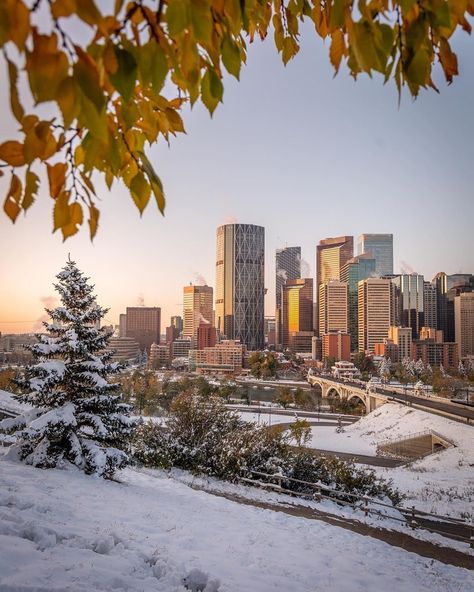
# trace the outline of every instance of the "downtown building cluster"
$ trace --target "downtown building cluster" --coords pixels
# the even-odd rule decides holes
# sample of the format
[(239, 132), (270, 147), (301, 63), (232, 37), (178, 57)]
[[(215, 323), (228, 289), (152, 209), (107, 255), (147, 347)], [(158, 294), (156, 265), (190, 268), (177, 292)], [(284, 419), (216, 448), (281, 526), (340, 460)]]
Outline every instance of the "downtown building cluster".
[(275, 254), (275, 315), (264, 317), (265, 281), (265, 229), (251, 224), (227, 224), (219, 227), (216, 234), (216, 271), (215, 292), (211, 286), (191, 284), (183, 287), (183, 316), (173, 316), (162, 337), (160, 307), (131, 307), (120, 317), (119, 336), (110, 345), (116, 349), (131, 347), (129, 353), (145, 350), (148, 357), (158, 366), (186, 364), (190, 369), (205, 372), (221, 369), (232, 374), (241, 368), (246, 352), (267, 348), (283, 351), (289, 350), (321, 362), (329, 359), (348, 361), (357, 353), (389, 357), (394, 363), (405, 358), (421, 359), (429, 365), (457, 366), (459, 359), (474, 357), (474, 275), (439, 273), (429, 282), (419, 273), (393, 273), (393, 234), (361, 234), (357, 244), (357, 255), (352, 235), (322, 239), (316, 247), (316, 277), (302, 277), (301, 246), (278, 248)]

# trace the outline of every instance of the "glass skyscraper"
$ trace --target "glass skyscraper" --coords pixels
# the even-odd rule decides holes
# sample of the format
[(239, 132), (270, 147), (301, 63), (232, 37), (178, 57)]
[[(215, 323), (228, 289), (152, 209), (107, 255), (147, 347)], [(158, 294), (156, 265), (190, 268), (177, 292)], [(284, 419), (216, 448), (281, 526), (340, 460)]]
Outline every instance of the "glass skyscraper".
[(301, 247), (286, 247), (276, 250), (275, 263), (275, 313), (276, 345), (282, 345), (282, 289), (285, 282), (301, 278)]
[(370, 255), (366, 254), (357, 256), (349, 260), (344, 266), (341, 271), (341, 275), (340, 279), (348, 284), (348, 316), (349, 332), (351, 336), (351, 347), (352, 351), (358, 351), (358, 285), (359, 281), (376, 276), (376, 260)]
[(264, 349), (264, 227), (248, 224), (229, 224), (218, 227), (217, 232), (216, 269), (216, 323), (218, 331), (229, 339), (238, 339), (251, 350)]
[(412, 330), (412, 338), (418, 340), (421, 328), (424, 326), (424, 279), (423, 275), (415, 274), (403, 274), (392, 277), (391, 280), (395, 287), (395, 316), (396, 324), (403, 327), (410, 327)]
[(359, 236), (358, 247), (358, 254), (371, 254), (376, 262), (376, 266), (375, 273), (380, 277), (393, 274), (393, 234), (363, 234)]

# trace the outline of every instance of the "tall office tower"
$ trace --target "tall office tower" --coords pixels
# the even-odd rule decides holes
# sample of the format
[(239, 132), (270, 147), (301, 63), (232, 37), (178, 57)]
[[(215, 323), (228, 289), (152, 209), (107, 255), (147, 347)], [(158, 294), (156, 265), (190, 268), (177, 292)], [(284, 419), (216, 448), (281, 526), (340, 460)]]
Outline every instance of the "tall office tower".
[(352, 351), (358, 351), (358, 285), (359, 281), (375, 276), (376, 264), (375, 259), (369, 254), (363, 254), (350, 259), (344, 266), (341, 271), (340, 279), (348, 284), (348, 315), (349, 331), (351, 338), (351, 343)]
[(170, 325), (174, 327), (176, 331), (175, 332), (175, 338), (179, 337), (183, 330), (183, 319), (181, 316), (177, 315), (175, 316), (171, 316)]
[(263, 349), (264, 342), (264, 227), (248, 224), (228, 224), (217, 228), (216, 270), (216, 323), (218, 332), (225, 335), (230, 340), (239, 339), (250, 350)]
[(281, 326), (282, 287), (286, 281), (298, 279), (301, 277), (301, 247), (286, 247), (281, 249), (276, 249), (275, 264), (275, 288), (276, 304), (275, 308), (276, 334), (276, 345), (281, 345), (281, 336), (282, 324)]
[(358, 254), (371, 254), (376, 261), (376, 266), (375, 273), (380, 277), (384, 275), (393, 275), (393, 234), (363, 234), (359, 236), (358, 247)]
[(132, 337), (137, 341), (141, 349), (145, 349), (149, 350), (152, 343), (160, 344), (161, 309), (158, 307), (127, 307), (126, 312), (126, 337)]
[(389, 327), (394, 324), (394, 297), (395, 289), (394, 285), (390, 279), (369, 278), (359, 282), (358, 289), (358, 325), (359, 329), (358, 346), (360, 352), (369, 352), (374, 350), (375, 343), (382, 343), (387, 336)]
[[(311, 338), (313, 335), (313, 282), (312, 278), (302, 278), (286, 281), (282, 288), (282, 345), (284, 349), (289, 348), (297, 352), (296, 344), (301, 336), (308, 339), (309, 352), (311, 349)], [(302, 336), (302, 332), (311, 334)]]
[(322, 239), (317, 247), (316, 258), (316, 274), (317, 292), (320, 284), (334, 279), (339, 280), (341, 271), (344, 266), (353, 256), (353, 236), (341, 236), (341, 237)]
[(391, 280), (395, 288), (395, 324), (404, 327), (410, 327), (412, 330), (412, 339), (418, 339), (421, 328), (424, 326), (424, 278), (421, 274), (403, 274), (392, 277)]
[[(353, 236), (340, 236), (342, 237), (329, 238), (321, 240), (317, 246), (316, 251), (316, 298), (319, 299), (319, 285), (330, 280), (339, 280), (341, 271), (344, 266), (353, 256)], [(319, 304), (316, 307), (316, 319), (315, 326), (319, 329)]]
[[(397, 345), (398, 349), (398, 361), (402, 361), (406, 358), (411, 359), (412, 349), (412, 332), (410, 327), (389, 326), (388, 337), (393, 343)], [(393, 363), (397, 360), (392, 360)]]
[(461, 358), (469, 356), (474, 356), (474, 292), (458, 294), (454, 299), (455, 334), (455, 340), (459, 346), (459, 353)]
[(188, 285), (183, 288), (183, 317), (184, 321), (182, 335), (191, 338), (194, 347), (196, 347), (197, 341), (197, 332), (200, 324), (208, 324), (214, 327), (213, 296), (213, 288), (209, 286)]
[(437, 329), (437, 294), (436, 285), (430, 282), (426, 281), (424, 283), (424, 294), (423, 298), (424, 302), (423, 304), (424, 308), (424, 327), (428, 327), (433, 329)]
[(474, 291), (474, 275), (470, 274), (458, 274), (448, 275), (443, 272), (439, 272), (431, 282), (436, 286), (437, 294), (438, 329), (443, 331), (445, 342), (455, 342), (455, 328), (454, 301), (455, 297), (463, 293), (469, 293)]
[(339, 332), (348, 333), (348, 283), (337, 280), (330, 280), (320, 284), (318, 301), (319, 307), (319, 332), (320, 336), (333, 332)]

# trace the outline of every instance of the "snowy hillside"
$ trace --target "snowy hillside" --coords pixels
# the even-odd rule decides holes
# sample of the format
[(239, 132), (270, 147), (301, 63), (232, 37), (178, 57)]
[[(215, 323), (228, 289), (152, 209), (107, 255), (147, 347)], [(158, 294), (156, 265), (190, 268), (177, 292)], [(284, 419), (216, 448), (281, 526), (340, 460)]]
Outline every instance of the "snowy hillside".
[(472, 589), (472, 571), (438, 563), (377, 540), (317, 521), (243, 505), (199, 491), (152, 471), (141, 473), (130, 469), (120, 472), (120, 483), (85, 476), (77, 471), (41, 470), (11, 462), (0, 456), (0, 591), (11, 592), (20, 590), (121, 591), (184, 591), (183, 580), (187, 578), (188, 589), (227, 592), (286, 592), (292, 590), (299, 592), (378, 592), (389, 589), (407, 592), (467, 592)]
[(382, 406), (357, 422), (344, 428), (344, 432), (339, 434), (331, 427), (312, 427), (312, 439), (309, 446), (321, 449), (358, 454), (375, 455), (377, 443), (387, 439), (391, 440), (427, 430), (434, 430), (454, 443), (454, 447), (400, 467), (387, 469), (377, 468), (376, 471), (387, 479), (393, 479), (394, 485), (407, 495), (406, 503), (413, 502), (420, 509), (453, 516), (474, 518), (474, 426), (470, 426), (422, 411), (394, 403), (390, 403)]

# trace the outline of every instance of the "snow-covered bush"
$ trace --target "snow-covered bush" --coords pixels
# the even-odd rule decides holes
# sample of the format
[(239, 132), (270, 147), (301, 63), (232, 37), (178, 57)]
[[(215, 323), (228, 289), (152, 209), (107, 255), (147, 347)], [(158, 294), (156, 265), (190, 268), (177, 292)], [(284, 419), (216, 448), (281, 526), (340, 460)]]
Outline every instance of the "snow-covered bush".
[[(141, 426), (137, 431), (134, 446), (135, 458), (144, 465), (169, 469), (174, 466), (199, 474), (211, 475), (221, 479), (233, 481), (247, 471), (255, 471), (303, 480), (313, 483), (319, 482), (345, 493), (355, 493), (392, 499), (395, 503), (399, 501), (398, 495), (387, 482), (377, 476), (373, 471), (355, 468), (352, 464), (336, 459), (315, 456), (305, 448), (296, 449), (290, 445), (290, 436), (285, 434), (280, 426), (267, 427), (245, 422), (234, 411), (227, 409), (219, 397), (202, 397), (185, 392), (174, 400), (166, 427), (151, 423)], [(285, 480), (285, 488), (297, 491), (305, 491), (300, 484)]]
[(122, 402), (118, 391), (121, 385), (108, 383), (107, 377), (120, 371), (120, 365), (111, 362), (112, 353), (103, 353), (111, 333), (108, 329), (98, 327), (107, 310), (97, 305), (93, 289), (74, 262), (69, 261), (57, 276), (58, 282), (55, 286), (60, 295), (62, 305), (52, 310), (46, 309), (52, 322), (43, 322), (47, 333), (37, 335), (38, 343), (28, 346), (37, 363), (27, 368), (24, 377), (18, 381), (21, 394), (14, 395), (19, 401), (29, 404), (34, 408), (16, 419), (0, 421), (0, 432), (13, 434), (16, 440), (9, 453), (34, 466), (45, 468), (60, 466), (68, 461), (86, 472), (110, 478), (118, 468), (125, 466), (129, 460), (127, 451), (132, 432), (137, 422), (129, 417), (130, 407)]

